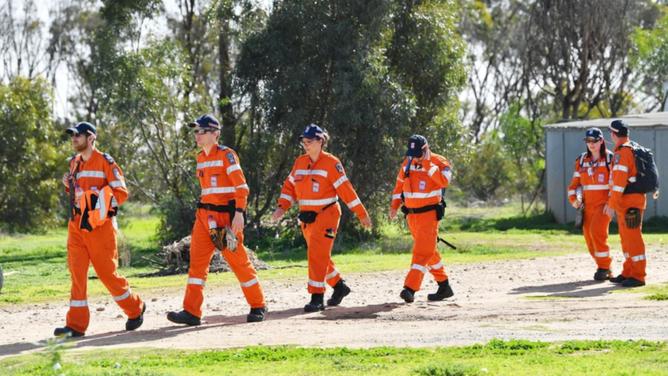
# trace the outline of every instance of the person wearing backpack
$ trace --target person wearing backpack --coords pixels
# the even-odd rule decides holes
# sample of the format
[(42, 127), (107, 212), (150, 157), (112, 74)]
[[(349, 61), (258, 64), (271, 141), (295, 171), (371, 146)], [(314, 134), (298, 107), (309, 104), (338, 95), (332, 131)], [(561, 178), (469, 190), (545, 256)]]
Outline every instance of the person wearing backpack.
[[(613, 120), (609, 127), (612, 140), (615, 145), (615, 152), (612, 165), (611, 178), (611, 192), (605, 212), (611, 217), (616, 212), (622, 249), (625, 258), (622, 273), (616, 277), (610, 279), (611, 282), (620, 284), (625, 287), (637, 287), (645, 285), (646, 267), (646, 261), (645, 246), (642, 235), (642, 222), (643, 214), (646, 208), (646, 192), (658, 189), (656, 167), (648, 150), (629, 139), (629, 127), (623, 120)], [(647, 187), (645, 176), (654, 175), (654, 187)], [(643, 157), (643, 163), (637, 164), (639, 157)], [(648, 154), (650, 158), (648, 163), (644, 160)]]
[(598, 267), (593, 278), (597, 281), (607, 281), (611, 276), (610, 266), (611, 262), (608, 243), (608, 232), (611, 219), (604, 211), (609, 195), (609, 182), (610, 167), (613, 157), (613, 153), (607, 150), (602, 131), (598, 128), (591, 128), (586, 131), (584, 140), (586, 144), (587, 151), (581, 154), (575, 161), (575, 170), (568, 189), (568, 200), (575, 209), (584, 210), (582, 228), (588, 250)]

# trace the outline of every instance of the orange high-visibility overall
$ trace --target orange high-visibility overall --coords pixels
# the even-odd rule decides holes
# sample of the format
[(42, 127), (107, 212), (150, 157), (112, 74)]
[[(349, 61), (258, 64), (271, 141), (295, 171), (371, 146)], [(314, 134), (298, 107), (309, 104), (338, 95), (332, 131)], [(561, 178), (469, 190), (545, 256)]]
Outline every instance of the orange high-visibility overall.
[[(249, 191), (237, 154), (231, 149), (225, 146), (215, 146), (207, 156), (202, 150), (197, 156), (197, 174), (201, 188), (200, 203), (219, 206), (230, 205), (233, 200), (237, 209), (245, 210)], [(198, 208), (194, 225), (192, 230), (189, 272), (186, 291), (183, 303), (184, 310), (197, 317), (202, 318), (203, 290), (208, 273), (210, 263), (216, 248), (209, 234), (209, 229), (220, 227), (230, 226), (233, 218), (231, 213), (212, 210), (205, 208)], [(243, 243), (243, 233), (236, 233), (237, 241), (236, 249), (226, 248), (220, 251), (239, 281), (245, 297), (251, 308), (261, 308), (265, 307), (264, 295), (258, 279), (256, 271), (250, 261)]]
[(333, 287), (341, 278), (331, 258), (331, 252), (337, 232), (342, 209), (338, 203), (339, 198), (361, 219), (367, 218), (368, 214), (347, 177), (340, 161), (332, 154), (322, 151), (317, 160), (313, 163), (309, 156), (305, 154), (297, 158), (291, 171), (282, 188), (281, 194), (278, 200), (278, 206), (287, 211), (296, 201), (300, 211), (314, 211), (318, 213), (313, 223), (301, 223), (301, 229), (307, 244), (307, 251), (309, 271), (307, 288), (310, 294), (320, 294), (325, 292), (325, 283)]
[[(126, 315), (130, 318), (137, 318), (142, 313), (143, 303), (139, 296), (131, 291), (128, 281), (117, 273), (118, 259), (115, 224), (115, 218), (105, 221), (91, 231), (80, 229), (81, 213), (68, 223), (67, 258), (72, 281), (70, 304), (66, 320), (66, 326), (83, 333), (88, 328), (90, 317), (87, 299), (87, 285), (89, 264), (92, 264), (97, 275)], [(75, 178), (75, 186), (76, 196), (80, 197), (89, 191), (103, 192), (106, 185), (112, 189), (114, 202), (120, 205), (127, 199), (128, 193), (122, 171), (109, 155), (93, 150), (91, 157), (86, 162), (78, 154), (70, 160), (70, 172)], [(81, 200), (74, 200), (77, 205)], [(69, 186), (65, 191), (69, 193)]]
[(603, 210), (608, 201), (609, 191), (609, 179), (612, 166), (612, 153), (606, 150), (606, 154), (596, 161), (592, 161), (588, 153), (584, 153), (575, 160), (575, 170), (568, 189), (568, 199), (570, 203), (576, 202), (576, 190), (581, 189), (583, 194), (582, 199), (584, 204), (583, 233), (590, 254), (600, 269), (610, 269), (611, 259), (608, 243), (609, 226), (611, 218), (606, 215)]
[(611, 193), (608, 205), (615, 210), (618, 224), (622, 250), (625, 258), (622, 274), (625, 278), (632, 278), (645, 282), (646, 257), (645, 252), (645, 246), (642, 235), (642, 222), (638, 228), (631, 229), (627, 226), (624, 219), (626, 212), (629, 208), (636, 208), (641, 210), (641, 218), (646, 208), (646, 195), (639, 193), (623, 194), (627, 184), (634, 181), (637, 174), (635, 159), (632, 148), (627, 146), (628, 138), (625, 138), (624, 142), (616, 148), (613, 160)]
[[(391, 206), (394, 210), (398, 209), (402, 202), (402, 197), (407, 208), (414, 209), (440, 203), (442, 196), (442, 190), (448, 186), (452, 175), (450, 164), (443, 156), (431, 153), (431, 160), (413, 161), (410, 167), (409, 176), (405, 177), (405, 171), (408, 160), (404, 160), (399, 171), (392, 197)], [(406, 218), (414, 241), (412, 251), (413, 255), (411, 266), (403, 286), (419, 292), (425, 272), (431, 273), (436, 282), (442, 282), (448, 279), (437, 248), (438, 222), (435, 209), (421, 213), (409, 213)]]

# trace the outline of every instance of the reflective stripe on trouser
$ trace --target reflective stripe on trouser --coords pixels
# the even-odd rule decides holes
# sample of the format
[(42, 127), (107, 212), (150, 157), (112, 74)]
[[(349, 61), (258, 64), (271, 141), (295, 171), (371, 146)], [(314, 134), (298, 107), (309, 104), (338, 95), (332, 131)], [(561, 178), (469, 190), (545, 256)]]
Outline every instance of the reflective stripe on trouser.
[(307, 289), (310, 294), (325, 293), (325, 283), (334, 286), (341, 278), (340, 274), (336, 269), (331, 257), (331, 253), (339, 223), (341, 213), (340, 204), (334, 204), (317, 215), (315, 222), (307, 224), (302, 223), (301, 227), (303, 235), (307, 244), (308, 272), (308, 278)]
[(406, 219), (414, 241), (412, 252), (413, 254), (411, 267), (405, 279), (404, 286), (416, 291), (420, 289), (425, 272), (429, 271), (437, 282), (445, 281), (448, 278), (441, 262), (441, 257), (437, 249), (437, 239), (438, 221), (436, 220), (434, 211), (424, 212), (426, 213), (409, 214)]
[[(616, 215), (619, 228), (619, 232), (621, 243), (622, 252), (626, 258), (623, 265), (622, 275), (627, 278), (633, 278), (641, 281), (645, 281), (646, 272), (645, 245), (642, 236), (642, 223), (638, 228), (632, 229), (628, 228), (624, 220), (625, 210), (623, 211), (616, 211)], [(640, 215), (644, 214), (644, 210), (642, 210)]]
[(67, 314), (66, 325), (79, 332), (85, 332), (89, 324), (90, 316), (88, 306), (82, 302), (86, 302), (88, 273), (89, 265), (92, 264), (99, 279), (106, 287), (118, 305), (129, 318), (134, 318), (140, 316), (143, 303), (137, 294), (131, 292), (128, 281), (117, 273), (118, 259), (116, 244), (116, 235), (111, 221), (106, 221), (102, 226), (98, 227), (91, 232), (82, 231), (78, 229), (78, 217), (74, 221), (70, 221), (68, 227), (68, 238), (67, 242), (68, 254), (67, 258), (72, 282), (70, 301), (70, 307)]
[[(202, 317), (203, 292), (209, 269), (210, 262), (214, 254), (215, 246), (210, 238), (208, 228), (208, 217), (212, 216), (218, 227), (224, 227), (230, 223), (228, 213), (220, 213), (198, 209), (195, 222), (192, 231), (188, 280), (183, 305), (184, 310), (198, 317)], [(238, 241), (236, 250), (232, 251), (228, 249), (223, 250), (222, 254), (239, 281), (246, 300), (252, 308), (260, 308), (265, 306), (264, 295), (259, 283), (250, 283), (254, 280), (258, 281), (256, 272), (248, 257), (243, 242), (243, 234), (237, 235)]]
[(583, 230), (583, 234), (590, 254), (596, 263), (598, 268), (605, 269), (610, 269), (611, 261), (608, 242), (608, 231), (611, 218), (603, 212), (604, 205), (597, 205), (599, 206), (589, 207), (585, 206), (584, 213)]

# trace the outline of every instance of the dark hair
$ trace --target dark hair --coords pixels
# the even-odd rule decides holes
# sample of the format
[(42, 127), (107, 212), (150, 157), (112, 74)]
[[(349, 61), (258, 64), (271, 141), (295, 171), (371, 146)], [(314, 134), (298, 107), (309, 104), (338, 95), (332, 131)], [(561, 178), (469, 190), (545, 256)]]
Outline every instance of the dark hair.
[[(600, 154), (599, 158), (601, 157), (605, 157), (606, 151), (607, 151), (605, 139), (601, 137), (600, 140), (602, 140), (602, 141), (599, 152)], [(587, 157), (592, 158), (591, 152), (587, 146), (586, 147), (586, 151)]]

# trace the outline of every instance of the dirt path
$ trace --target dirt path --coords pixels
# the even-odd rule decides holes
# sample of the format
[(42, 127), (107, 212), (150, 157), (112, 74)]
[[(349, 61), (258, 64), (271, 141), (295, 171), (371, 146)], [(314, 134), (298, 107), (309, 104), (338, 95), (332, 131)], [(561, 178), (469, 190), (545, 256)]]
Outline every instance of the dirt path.
[[(447, 268), (456, 296), (444, 302), (427, 303), (426, 293), (436, 288), (432, 281), (425, 282), (425, 289), (417, 294), (415, 303), (407, 305), (398, 297), (405, 272), (390, 272), (346, 275), (353, 292), (340, 307), (328, 309), (321, 313), (304, 314), (302, 309), (307, 297), (303, 280), (263, 282), (271, 313), (265, 323), (245, 324), (247, 308), (238, 288), (207, 288), (204, 325), (195, 328), (176, 326), (165, 320), (165, 312), (181, 308), (181, 291), (166, 292), (160, 296), (147, 296), (148, 306), (144, 325), (138, 332), (126, 333), (120, 311), (108, 298), (91, 300), (91, 325), (86, 337), (75, 342), (78, 348), (145, 347), (201, 349), (264, 345), (342, 346), (359, 347), (384, 346), (446, 346), (485, 342), (495, 338), (509, 339), (514, 338), (549, 341), (576, 339), (633, 339), (668, 340), (668, 302), (644, 301), (641, 294), (625, 292), (611, 283), (595, 283), (591, 278), (595, 269), (589, 256), (585, 254), (515, 261), (460, 265)], [(65, 302), (56, 304), (24, 305), (1, 309), (0, 357), (41, 349), (54, 327), (62, 325), (67, 308)], [(668, 249), (653, 249), (649, 251), (648, 283), (668, 282)], [(620, 261), (616, 260), (613, 271), (621, 270)]]

